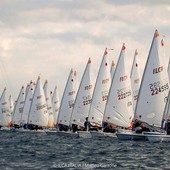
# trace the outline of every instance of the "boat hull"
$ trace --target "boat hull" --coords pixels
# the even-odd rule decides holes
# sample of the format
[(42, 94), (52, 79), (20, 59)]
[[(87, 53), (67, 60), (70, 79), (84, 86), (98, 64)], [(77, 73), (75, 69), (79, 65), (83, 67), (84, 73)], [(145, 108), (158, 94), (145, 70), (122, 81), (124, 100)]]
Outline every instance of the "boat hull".
[(78, 133), (74, 133), (70, 131), (58, 131), (57, 134), (59, 136), (67, 136), (74, 137), (72, 136), (77, 137), (78, 137)]
[(92, 136), (90, 132), (88, 131), (78, 131), (78, 136), (81, 138), (92, 138)]
[(164, 135), (166, 134), (162, 135), (146, 135), (148, 141), (151, 142), (170, 142), (170, 135)]
[(165, 133), (161, 132), (143, 132), (144, 135), (165, 135)]
[(120, 140), (131, 140), (140, 141), (138, 140), (143, 141), (147, 140), (146, 136), (143, 134), (129, 133), (116, 133), (116, 135), (119, 141)]
[(90, 132), (93, 139), (94, 138), (105, 138), (109, 137), (112, 138), (116, 138), (116, 137), (115, 133), (107, 133), (99, 131), (92, 131)]

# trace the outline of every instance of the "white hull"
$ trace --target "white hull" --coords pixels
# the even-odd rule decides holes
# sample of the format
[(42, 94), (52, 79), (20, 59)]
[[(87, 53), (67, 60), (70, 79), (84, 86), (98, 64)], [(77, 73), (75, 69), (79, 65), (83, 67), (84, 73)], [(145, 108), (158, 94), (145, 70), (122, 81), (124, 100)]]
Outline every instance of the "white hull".
[(11, 127), (1, 127), (0, 130), (11, 130)]
[(92, 138), (91, 133), (86, 131), (78, 131), (78, 136), (81, 138)]
[(139, 134), (127, 132), (128, 133), (116, 133), (116, 135), (119, 141), (120, 140), (143, 140), (141, 141), (147, 140), (146, 136), (143, 134)]
[(70, 131), (58, 131), (57, 134), (59, 136), (71, 136), (78, 137), (78, 133), (74, 133)]
[(166, 133), (160, 132), (143, 132), (144, 135), (164, 135)]
[(162, 135), (146, 135), (147, 138), (149, 142), (170, 142), (170, 135), (164, 135), (166, 134)]
[(100, 131), (90, 131), (92, 138), (106, 138), (107, 137), (116, 138), (116, 137), (115, 133), (108, 133)]
[(46, 134), (50, 135), (53, 134), (51, 135), (56, 134), (57, 136), (57, 131), (58, 133), (57, 129), (47, 129), (45, 130)]
[(45, 130), (39, 130), (41, 129), (36, 130), (32, 130), (21, 128), (17, 128), (19, 129), (12, 129), (12, 131), (20, 132), (24, 132), (35, 133), (45, 133)]

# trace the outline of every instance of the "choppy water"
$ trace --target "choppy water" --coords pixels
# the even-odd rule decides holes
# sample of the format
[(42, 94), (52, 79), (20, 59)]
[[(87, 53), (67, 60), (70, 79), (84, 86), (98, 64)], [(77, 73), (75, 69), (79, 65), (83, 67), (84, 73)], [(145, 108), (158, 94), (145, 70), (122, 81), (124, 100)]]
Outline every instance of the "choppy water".
[(35, 133), (35, 134), (27, 132), (10, 132), (0, 131), (0, 170), (7, 169), (45, 169), (43, 170), (63, 169), (121, 169), (119, 170), (126, 169), (134, 170), (139, 169), (149, 169), (153, 170), (162, 169), (170, 169), (170, 143), (153, 143), (145, 142), (125, 141), (121, 142), (116, 139), (107, 139), (103, 140), (91, 139), (86, 139), (69, 137), (65, 137), (54, 135), (48, 135), (44, 133)]

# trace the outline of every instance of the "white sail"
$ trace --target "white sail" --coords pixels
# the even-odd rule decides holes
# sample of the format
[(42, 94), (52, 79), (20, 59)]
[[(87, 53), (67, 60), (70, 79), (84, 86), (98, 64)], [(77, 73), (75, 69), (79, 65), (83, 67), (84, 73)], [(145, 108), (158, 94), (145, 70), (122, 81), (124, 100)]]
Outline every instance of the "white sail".
[(18, 98), (15, 105), (12, 117), (12, 122), (15, 126), (16, 125), (20, 126), (21, 122), (21, 118), (23, 113), (23, 109), (25, 100), (25, 93), (24, 86), (22, 86), (22, 87), (19, 94)]
[(92, 101), (89, 114), (89, 120), (91, 123), (95, 123), (101, 126), (102, 126), (103, 116), (108, 95), (111, 82), (110, 69), (109, 64), (109, 60), (107, 54), (107, 49), (105, 49), (105, 50), (101, 64), (99, 70), (95, 85), (93, 94), (92, 99)]
[(60, 109), (59, 108), (58, 124), (62, 124), (68, 126), (70, 125), (70, 121), (71, 115), (73, 108), (74, 104), (77, 91), (77, 89), (76, 84), (77, 86), (76, 80), (73, 69), (71, 69), (66, 85), (63, 95), (61, 102)]
[(136, 118), (148, 123), (148, 124), (153, 125), (160, 127), (164, 109), (166, 102), (167, 94), (168, 96), (169, 82), (168, 77), (167, 70), (163, 61), (165, 57), (161, 52), (160, 54), (160, 50), (162, 51), (163, 46), (159, 44), (159, 34), (157, 30), (156, 29), (153, 39), (150, 50), (145, 67), (142, 79), (138, 97), (138, 101), (136, 107), (135, 115)]
[(40, 77), (39, 75), (37, 82), (36, 81), (36, 86), (34, 92), (31, 104), (30, 111), (28, 119), (28, 123), (34, 125), (42, 126), (43, 127), (47, 127), (48, 123), (48, 116), (47, 105), (44, 92), (43, 87), (41, 83)]
[(138, 61), (138, 53), (136, 49), (133, 62), (131, 72), (130, 79), (131, 79), (132, 95), (133, 105), (133, 109), (135, 112), (136, 103), (138, 98), (138, 94), (140, 86), (141, 79), (140, 74), (140, 69)]
[(11, 113), (10, 106), (7, 94), (7, 92), (6, 88), (5, 88), (1, 96), (0, 101), (0, 126), (6, 127), (10, 127), (11, 126), (11, 122), (12, 118)]
[(57, 123), (58, 115), (60, 104), (58, 92), (57, 87), (56, 85), (54, 91), (52, 98), (52, 102), (54, 117), (54, 122), (56, 126)]
[(78, 84), (77, 77), (77, 73), (78, 72), (74, 71), (74, 75), (75, 81), (76, 93), (78, 90)]
[(14, 103), (11, 95), (10, 94), (9, 99), (10, 110), (11, 116), (14, 108)]
[(27, 84), (25, 92), (25, 97), (26, 97), (29, 90), (30, 84), (32, 81), (31, 82)]
[(167, 72), (168, 70), (169, 83), (170, 81), (170, 58), (169, 60), (168, 67)]
[(28, 118), (31, 104), (34, 91), (35, 87), (35, 84), (32, 82), (31, 81), (29, 86), (26, 87), (30, 87), (26, 90), (28, 90), (26, 96), (25, 102), (23, 110), (23, 113), (21, 118), (21, 122), (23, 125), (28, 123)]
[(112, 80), (111, 86), (109, 92), (108, 99), (106, 105), (104, 117), (104, 121), (115, 124), (115, 125), (123, 127), (129, 127), (131, 122), (133, 118), (133, 112), (132, 99), (132, 95), (131, 86), (130, 77), (128, 74), (126, 61), (125, 50), (126, 48), (124, 44), (123, 45), (118, 61), (117, 66), (115, 70), (114, 76)]
[(90, 107), (92, 96), (93, 88), (91, 76), (91, 59), (89, 58), (80, 83), (76, 98), (75, 103), (72, 114), (70, 122), (77, 125), (84, 127), (85, 118), (88, 117)]
[(113, 76), (115, 71), (116, 65), (114, 61), (112, 61), (110, 72), (111, 76), (111, 79), (113, 79)]
[(170, 91), (169, 91), (166, 104), (165, 105), (164, 111), (163, 114), (161, 128), (164, 129), (165, 129), (165, 122), (169, 122), (167, 121), (170, 120)]
[(54, 115), (52, 105), (51, 96), (48, 84), (48, 83), (47, 79), (46, 81), (43, 88), (44, 90), (45, 95), (47, 104), (47, 108), (49, 116), (48, 127), (54, 128)]

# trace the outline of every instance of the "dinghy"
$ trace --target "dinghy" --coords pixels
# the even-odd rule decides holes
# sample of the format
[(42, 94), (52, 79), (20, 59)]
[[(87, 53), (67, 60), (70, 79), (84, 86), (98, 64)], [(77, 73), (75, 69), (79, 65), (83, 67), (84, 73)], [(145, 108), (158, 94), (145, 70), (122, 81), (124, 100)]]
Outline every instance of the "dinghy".
[[(92, 80), (91, 69), (91, 59), (89, 58), (80, 83), (78, 91), (76, 96), (75, 103), (73, 108), (72, 115), (70, 121), (71, 124), (74, 124), (74, 126), (78, 126), (83, 128), (84, 126), (84, 122), (85, 122), (87, 117), (88, 117), (90, 106), (92, 98), (93, 88)], [(90, 132), (86, 132), (88, 131), (84, 132), (78, 132), (79, 136), (79, 137), (83, 137), (83, 134), (87, 133), (90, 137), (91, 136)]]
[[(98, 73), (94, 89), (92, 98), (92, 102), (90, 108), (89, 116), (89, 121), (92, 125), (97, 127), (97, 130), (98, 130), (98, 127), (102, 128), (103, 120), (103, 116), (107, 99), (111, 82), (111, 78), (110, 71), (109, 63), (108, 52), (107, 47), (104, 52), (100, 67)], [(107, 136), (104, 134), (106, 133), (101, 130), (100, 131), (95, 131), (95, 128), (91, 128), (94, 130), (90, 131), (90, 132), (93, 138), (102, 137), (103, 135), (103, 137)]]
[[(164, 57), (160, 51), (161, 50), (162, 51), (163, 46), (159, 44), (159, 34), (157, 30), (156, 29), (153, 39), (149, 54), (147, 60), (144, 71), (138, 96), (138, 101), (136, 105), (135, 114), (135, 119), (136, 119), (143, 122), (148, 124), (151, 126), (160, 128), (161, 126), (162, 119), (163, 113), (167, 99), (167, 95), (169, 90), (169, 82), (167, 73), (165, 65), (163, 62), (165, 55)], [(130, 135), (134, 136), (134, 133), (130, 134), (118, 133), (117, 135), (118, 139), (124, 139), (131, 138)], [(137, 134), (136, 133), (134, 140), (138, 138), (137, 136), (139, 135), (142, 140), (141, 134)], [(146, 137), (143, 133), (143, 140), (146, 140)]]
[(104, 114), (104, 122), (106, 122), (109, 124), (113, 124), (116, 126), (122, 127), (124, 128), (128, 128), (130, 125), (134, 115), (133, 114), (132, 95), (131, 86), (130, 77), (128, 73), (126, 61), (126, 57), (125, 53), (126, 49), (125, 44), (123, 44), (120, 54), (117, 64), (117, 66), (115, 70), (111, 84), (107, 101)]
[(133, 62), (131, 72), (130, 78), (131, 80), (132, 93), (133, 105), (133, 110), (135, 111), (137, 99), (138, 99), (138, 94), (140, 86), (141, 79), (140, 76), (140, 70), (138, 60), (138, 52), (136, 49)]
[(75, 99), (77, 91), (77, 85), (75, 72), (71, 69), (67, 82), (65, 88), (61, 102), (59, 110), (58, 118), (57, 122), (58, 126), (58, 130), (60, 131), (56, 132), (61, 135), (64, 134), (65, 136), (65, 132), (63, 131), (67, 131), (72, 134), (72, 132), (70, 132), (70, 123), (71, 115), (75, 101)]
[(3, 92), (0, 99), (0, 128), (1, 126), (0, 130), (10, 130), (12, 118), (11, 115), (10, 105), (9, 103), (8, 96), (6, 88), (4, 88)]
[(54, 121), (55, 127), (56, 127), (58, 115), (60, 104), (60, 102), (58, 92), (57, 87), (56, 85), (52, 96), (52, 104), (54, 116)]
[(21, 122), (22, 126), (26, 129), (28, 124), (28, 118), (31, 104), (34, 91), (35, 85), (32, 81), (31, 81), (29, 85), (30, 86), (27, 86), (28, 89), (27, 90), (26, 97), (23, 109), (23, 113), (21, 117)]
[(22, 86), (22, 87), (19, 94), (18, 98), (16, 102), (12, 116), (12, 123), (15, 129), (16, 128), (20, 128), (21, 124), (21, 118), (23, 113), (23, 109), (25, 100), (25, 93), (24, 86)]
[(48, 113), (49, 117), (48, 115), (49, 118), (48, 123), (48, 127), (50, 128), (54, 128), (55, 127), (54, 120), (54, 115), (52, 105), (51, 97), (49, 88), (48, 83), (48, 82), (46, 79), (44, 86), (43, 87), (46, 100), (47, 104), (47, 109)]
[(48, 126), (48, 121), (49, 117), (47, 109), (47, 105), (45, 96), (42, 84), (41, 83), (40, 76), (38, 76), (38, 77), (35, 88), (31, 104), (29, 114), (28, 121), (29, 125), (29, 129), (32, 130), (39, 132), (46, 132), (42, 129), (46, 129)]

